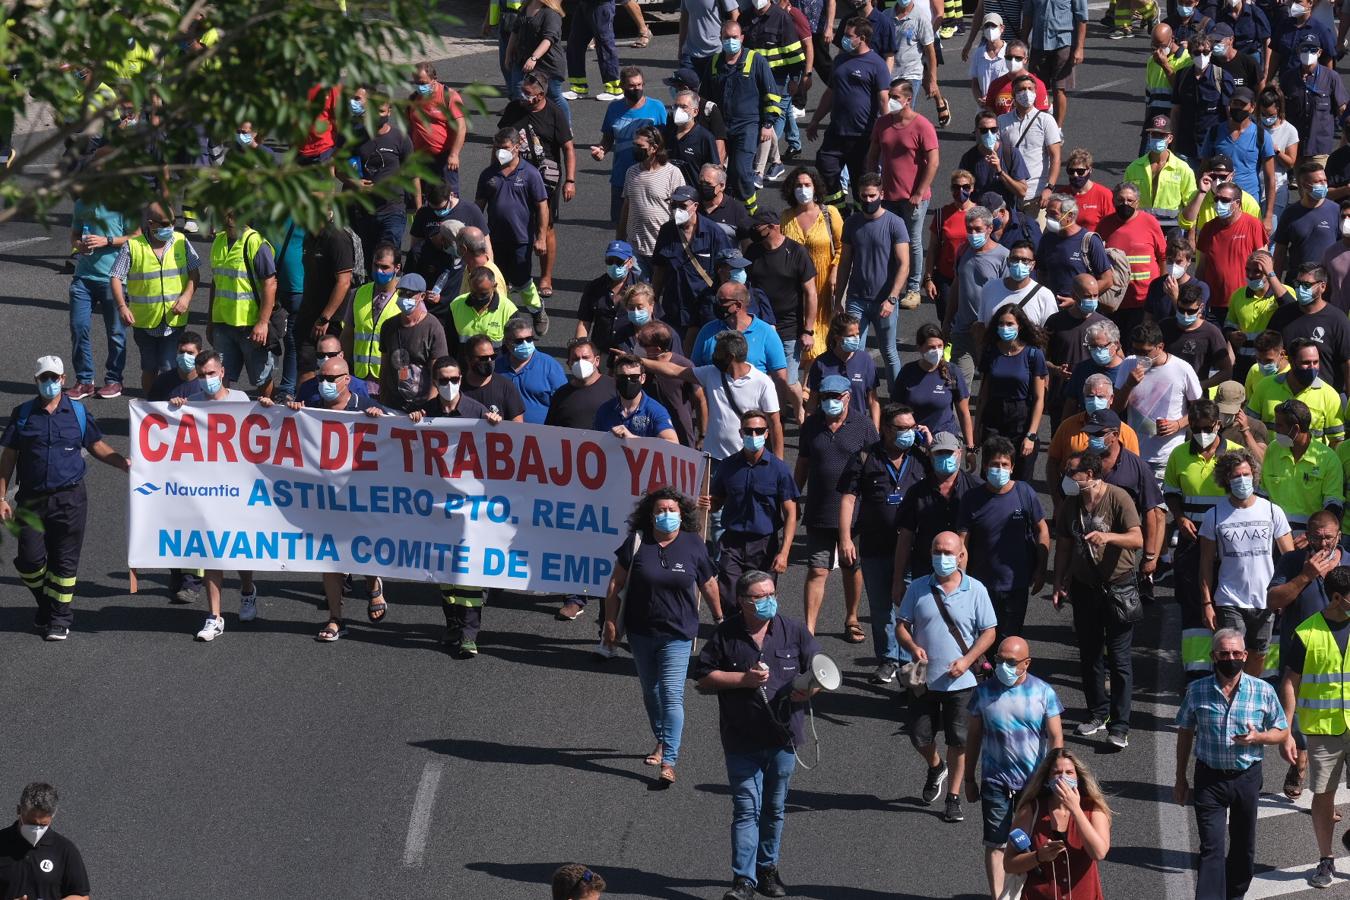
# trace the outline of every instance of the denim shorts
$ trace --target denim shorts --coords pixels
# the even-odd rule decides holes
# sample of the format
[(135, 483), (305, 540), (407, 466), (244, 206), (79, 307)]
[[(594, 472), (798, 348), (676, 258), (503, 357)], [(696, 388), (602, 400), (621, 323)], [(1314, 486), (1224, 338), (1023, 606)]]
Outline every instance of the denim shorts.
[(1000, 849), (1006, 846), (1020, 796), (1020, 792), (1011, 792), (1001, 785), (982, 783), (981, 788), (981, 803), (983, 823), (983, 840), (986, 847)]
[(184, 328), (174, 328), (169, 335), (156, 334), (161, 329), (132, 328), (133, 338), (140, 354), (141, 364), (141, 371), (159, 374), (170, 371), (174, 366), (174, 358), (177, 352), (179, 338)]
[(799, 384), (799, 374), (801, 354), (801, 349), (798, 340), (789, 340), (783, 342), (784, 351), (786, 359), (787, 381), (789, 385)]
[(1274, 611), (1269, 609), (1250, 609), (1216, 604), (1215, 609), (1217, 628), (1233, 628), (1244, 635), (1245, 647), (1248, 652), (1258, 654), (1266, 654), (1272, 639), (1274, 620)]

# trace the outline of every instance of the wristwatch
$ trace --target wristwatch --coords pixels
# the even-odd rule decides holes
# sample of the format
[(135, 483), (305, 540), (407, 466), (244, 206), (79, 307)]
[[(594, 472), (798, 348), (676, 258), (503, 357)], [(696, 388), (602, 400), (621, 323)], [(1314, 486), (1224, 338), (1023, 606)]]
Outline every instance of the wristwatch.
[(328, 325), (330, 322), (330, 318), (326, 316), (321, 316), (316, 319), (316, 324), (323, 325)]
[(1035, 441), (1038, 437), (1036, 433), (1029, 433), (1026, 435), (1026, 439)]
[(896, 296), (889, 296), (886, 298), (886, 302), (897, 303), (899, 298)]

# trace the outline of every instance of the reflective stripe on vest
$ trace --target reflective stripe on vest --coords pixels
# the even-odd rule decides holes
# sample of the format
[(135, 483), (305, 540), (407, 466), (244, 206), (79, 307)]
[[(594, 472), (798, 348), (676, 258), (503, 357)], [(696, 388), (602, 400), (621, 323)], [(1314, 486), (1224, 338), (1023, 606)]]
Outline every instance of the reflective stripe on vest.
[(130, 264), (125, 286), (125, 294), (133, 316), (133, 327), (144, 329), (158, 328), (166, 324), (172, 327), (181, 327), (187, 323), (188, 312), (172, 313), (170, 308), (189, 284), (186, 237), (175, 233), (172, 244), (164, 254), (164, 260), (159, 259), (145, 237), (140, 234), (128, 241)]
[(1350, 652), (1342, 653), (1322, 614), (1318, 613), (1301, 623), (1295, 632), (1306, 648), (1306, 657), (1297, 700), (1297, 713), (1300, 727), (1306, 735), (1343, 735), (1350, 726)]
[(247, 256), (249, 249), (254, 255), (265, 241), (253, 228), (246, 227), (241, 237), (231, 245), (224, 231), (217, 235), (211, 248), (211, 261), (214, 283), (214, 296), (211, 313), (212, 323), (235, 326), (252, 326), (258, 323), (259, 311), (259, 299), (249, 276)]
[(1207, 673), (1212, 670), (1211, 654), (1213, 633), (1206, 627), (1183, 629), (1181, 635), (1181, 655), (1185, 672)]
[(369, 379), (379, 379), (381, 371), (381, 349), (379, 343), (379, 333), (384, 323), (399, 314), (399, 307), (392, 295), (381, 311), (378, 323), (374, 321), (373, 301), (374, 293), (374, 283), (368, 283), (358, 288), (353, 301), (353, 349), (352, 374), (357, 377)]

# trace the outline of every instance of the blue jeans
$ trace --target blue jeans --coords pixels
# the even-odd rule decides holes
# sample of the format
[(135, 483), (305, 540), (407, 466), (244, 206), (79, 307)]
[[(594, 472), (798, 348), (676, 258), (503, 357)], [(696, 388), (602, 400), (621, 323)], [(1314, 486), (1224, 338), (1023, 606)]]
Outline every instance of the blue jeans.
[(295, 336), (295, 322), (303, 296), (303, 292), (279, 292), (278, 301), (287, 312), (287, 319), (283, 342), (282, 372), (279, 393), (294, 395), (297, 387), (298, 375), (298, 365), (297, 346)]
[(69, 290), (70, 304), (70, 327), (72, 346), (72, 361), (79, 384), (94, 384), (94, 364), (90, 332), (93, 306), (98, 305), (101, 309), (108, 341), (105, 382), (122, 384), (126, 353), (126, 338), (125, 327), (111, 295), (108, 283), (77, 277), (72, 279)]
[(874, 653), (879, 660), (888, 660), (903, 664), (910, 661), (910, 656), (899, 644), (895, 631), (895, 607), (892, 601), (892, 587), (894, 571), (894, 554), (882, 556), (859, 558), (864, 585), (870, 608)]
[(733, 875), (757, 882), (758, 870), (771, 866), (777, 866), (788, 790), (796, 762), (793, 750), (789, 747), (745, 753), (726, 753), (726, 764), (733, 803), (733, 818), (731, 831)]
[[(547, 97), (564, 112), (570, 126), (571, 122), (570, 105), (563, 95), (564, 85), (564, 79), (560, 76), (549, 79), (547, 86)], [(513, 68), (507, 74), (507, 91), (509, 99), (520, 99), (524, 77), (524, 72), (517, 68)]]
[(851, 298), (846, 301), (846, 311), (859, 319), (861, 324), (860, 335), (861, 342), (865, 347), (869, 328), (875, 326), (880, 353), (887, 372), (888, 380), (892, 393), (901, 368), (900, 356), (897, 347), (898, 305), (893, 307), (889, 316), (881, 317), (880, 310), (881, 302)]
[(678, 759), (684, 721), (683, 696), (693, 641), (664, 637), (629, 633), (628, 638), (643, 695), (643, 700), (653, 735), (662, 746), (663, 764), (674, 766)]
[(916, 205), (906, 201), (887, 202), (884, 206), (904, 221), (910, 238), (910, 266), (909, 273), (905, 286), (905, 293), (917, 292), (921, 289), (923, 266), (923, 229), (930, 200), (922, 200)]
[(157, 334), (158, 330), (133, 328), (132, 335), (140, 355), (142, 372), (157, 375), (169, 371), (173, 368), (179, 338), (184, 330), (183, 326), (172, 329), (170, 335)]
[(211, 330), (213, 348), (220, 353), (226, 381), (229, 385), (237, 387), (242, 375), (246, 373), (253, 387), (262, 388), (271, 381), (276, 368), (277, 358), (266, 349), (253, 343), (250, 338), (252, 328), (248, 326), (237, 326), (214, 324)]

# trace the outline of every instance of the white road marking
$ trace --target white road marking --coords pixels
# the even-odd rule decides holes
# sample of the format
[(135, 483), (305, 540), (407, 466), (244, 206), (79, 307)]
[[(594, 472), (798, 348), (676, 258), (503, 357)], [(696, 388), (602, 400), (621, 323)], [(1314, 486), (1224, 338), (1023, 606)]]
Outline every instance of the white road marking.
[[(1307, 891), (1316, 895), (1317, 890), (1309, 886), (1306, 879), (1315, 871), (1316, 861), (1267, 872), (1255, 876), (1246, 894), (1246, 900), (1264, 900)], [(1349, 880), (1346, 873), (1350, 870), (1350, 856), (1343, 856), (1337, 859), (1337, 880), (1343, 887)], [(1338, 896), (1342, 895), (1339, 890), (1333, 890), (1331, 895)]]
[[(1282, 794), (1263, 794), (1258, 800), (1258, 819), (1266, 818), (1300, 812), (1309, 813), (1313, 794), (1306, 786), (1302, 794), (1296, 801), (1291, 801)], [(1339, 805), (1350, 803), (1350, 789), (1343, 786), (1338, 789), (1335, 802)]]
[(411, 813), (403, 861), (406, 867), (420, 867), (423, 861), (434, 805), (435, 797), (445, 766), (444, 762), (434, 761), (426, 763), (420, 780)]
[(1075, 90), (1074, 95), (1079, 96), (1089, 94), (1109, 88), (1130, 82), (1136, 80), (1133, 78), (1122, 78), (1081, 90)]
[(2, 252), (23, 246), (45, 241), (50, 240), (50, 236), (43, 235), (29, 238), (0, 242), (0, 252)]

